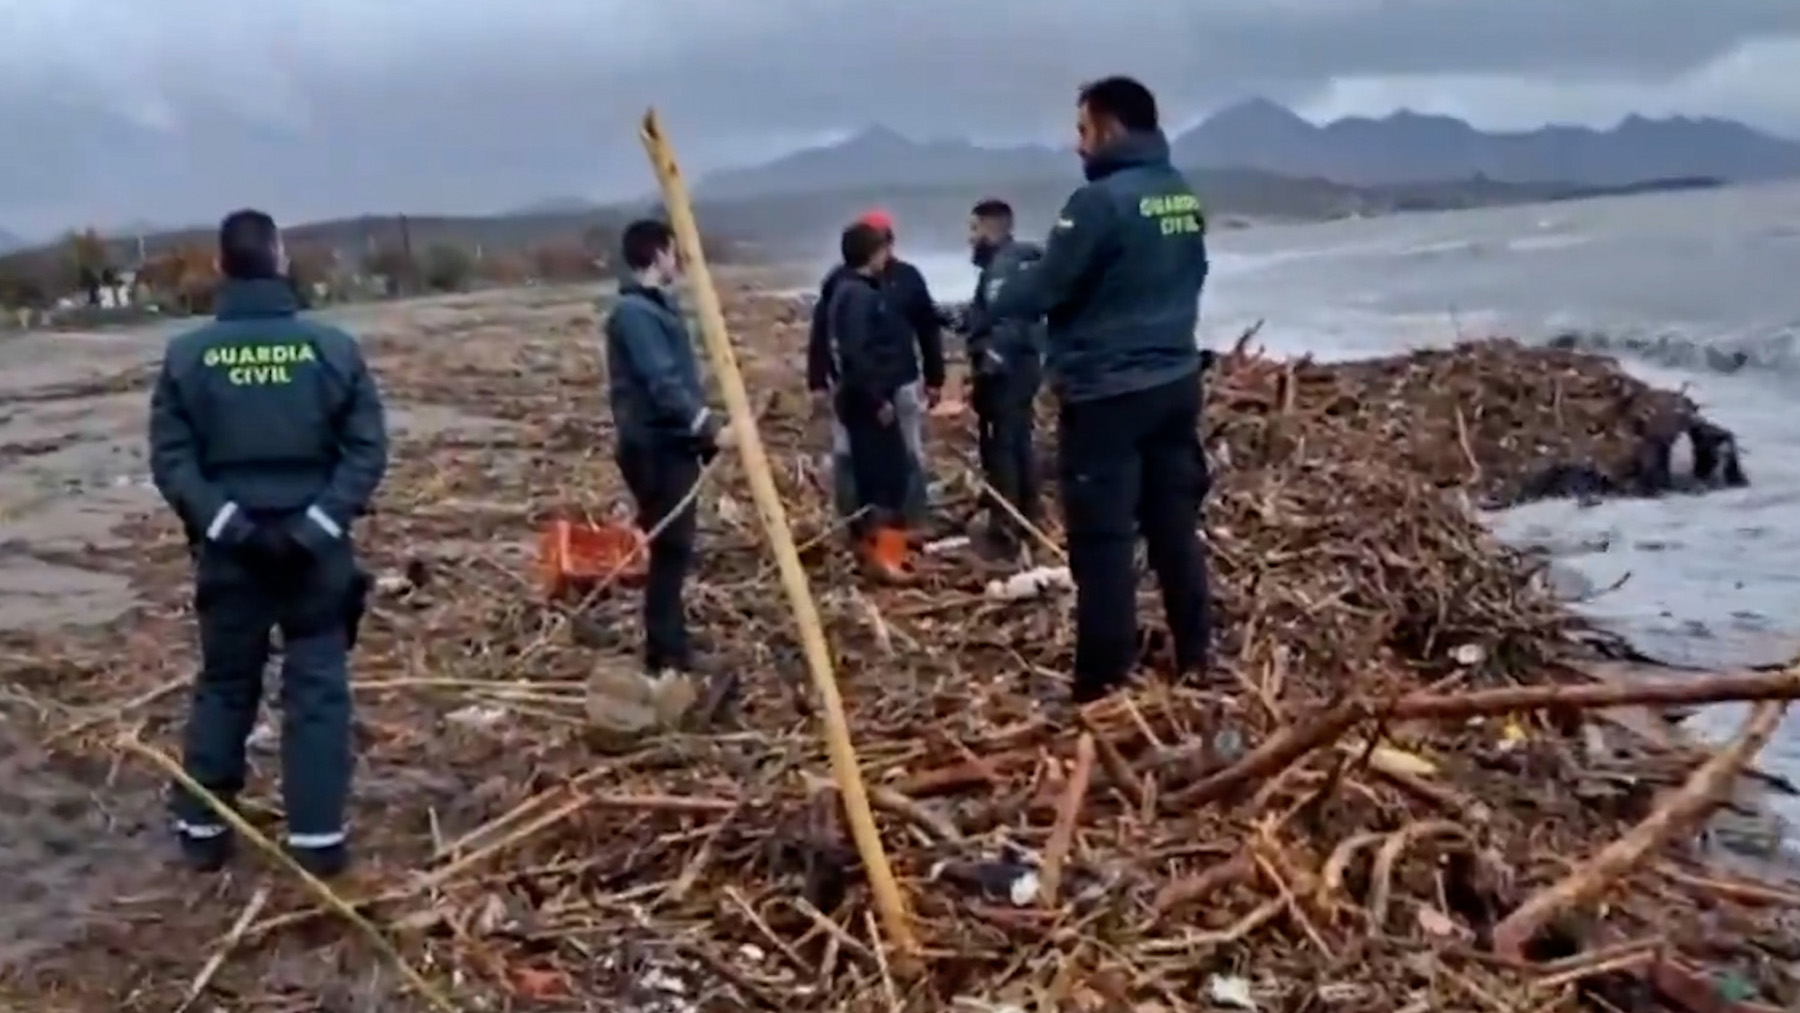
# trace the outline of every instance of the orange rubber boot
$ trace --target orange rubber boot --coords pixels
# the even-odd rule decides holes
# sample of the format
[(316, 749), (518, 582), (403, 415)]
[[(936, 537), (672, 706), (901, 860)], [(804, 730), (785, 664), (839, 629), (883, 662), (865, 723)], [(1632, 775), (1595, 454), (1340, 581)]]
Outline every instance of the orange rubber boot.
[(871, 576), (888, 583), (903, 583), (911, 579), (910, 560), (911, 548), (906, 530), (897, 527), (883, 526), (874, 532), (867, 545), (865, 564)]

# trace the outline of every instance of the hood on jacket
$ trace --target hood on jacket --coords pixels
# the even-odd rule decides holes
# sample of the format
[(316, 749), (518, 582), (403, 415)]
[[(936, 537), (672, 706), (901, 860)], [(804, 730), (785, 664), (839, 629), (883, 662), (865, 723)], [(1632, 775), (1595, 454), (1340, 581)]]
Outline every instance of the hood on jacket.
[(1159, 130), (1131, 133), (1097, 150), (1085, 158), (1083, 163), (1084, 175), (1089, 182), (1096, 181), (1124, 169), (1147, 165), (1168, 165), (1171, 158), (1170, 146), (1165, 135)]

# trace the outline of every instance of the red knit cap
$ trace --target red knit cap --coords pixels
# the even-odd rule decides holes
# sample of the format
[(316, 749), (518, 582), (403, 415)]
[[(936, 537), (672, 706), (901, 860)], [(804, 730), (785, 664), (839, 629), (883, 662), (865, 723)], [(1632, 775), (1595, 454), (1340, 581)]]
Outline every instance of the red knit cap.
[(890, 234), (894, 232), (894, 222), (892, 216), (883, 209), (873, 209), (866, 212), (858, 219), (858, 223), (870, 226)]

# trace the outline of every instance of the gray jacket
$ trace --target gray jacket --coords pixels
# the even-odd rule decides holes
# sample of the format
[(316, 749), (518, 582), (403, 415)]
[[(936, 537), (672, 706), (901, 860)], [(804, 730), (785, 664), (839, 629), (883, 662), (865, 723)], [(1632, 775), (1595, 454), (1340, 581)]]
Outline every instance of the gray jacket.
[(651, 445), (686, 452), (701, 452), (711, 446), (713, 435), (724, 422), (708, 409), (698, 358), (678, 307), (666, 292), (626, 284), (604, 327), (606, 357), (610, 381), (610, 400), (620, 443)]

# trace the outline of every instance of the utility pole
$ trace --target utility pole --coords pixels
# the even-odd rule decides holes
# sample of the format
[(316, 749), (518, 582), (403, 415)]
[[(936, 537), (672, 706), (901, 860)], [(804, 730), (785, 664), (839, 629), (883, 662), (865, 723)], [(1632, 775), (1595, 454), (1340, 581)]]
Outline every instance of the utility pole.
[(401, 240), (405, 294), (413, 294), (416, 290), (415, 266), (409, 222), (407, 216), (403, 214), (397, 217)]

